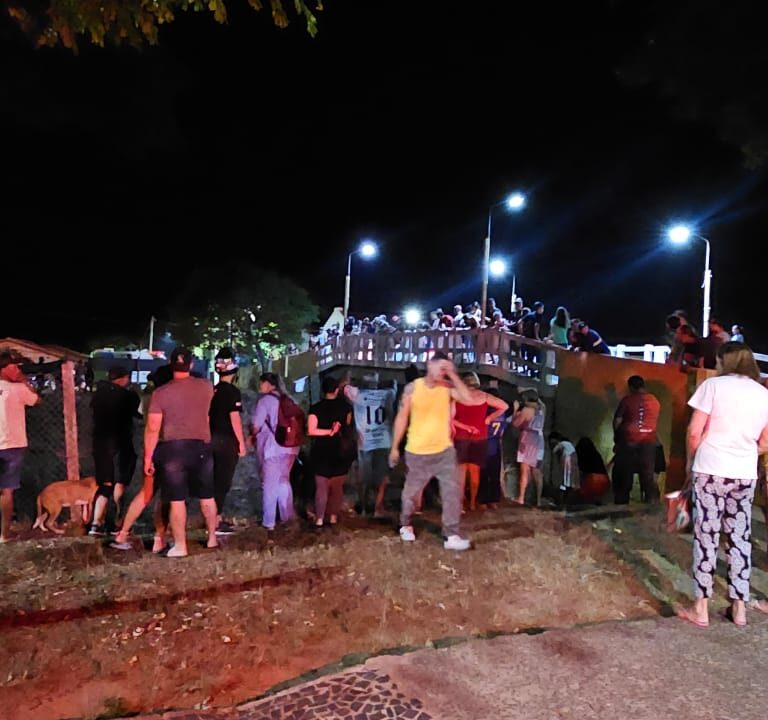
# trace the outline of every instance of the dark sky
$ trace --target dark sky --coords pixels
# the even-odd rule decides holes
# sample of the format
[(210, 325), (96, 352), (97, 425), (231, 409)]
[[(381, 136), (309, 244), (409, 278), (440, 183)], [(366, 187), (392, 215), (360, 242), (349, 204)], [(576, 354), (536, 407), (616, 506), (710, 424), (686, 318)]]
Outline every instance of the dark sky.
[[(206, 13), (185, 15), (161, 33), (159, 46), (143, 50), (84, 48), (78, 57), (64, 50), (33, 51), (9, 20), (0, 20), (0, 129), (3, 141), (1, 213), (4, 285), (11, 298), (0, 318), (0, 334), (83, 346), (93, 336), (141, 332), (151, 314), (167, 319), (167, 306), (191, 269), (234, 257), (285, 273), (307, 288), (324, 311), (342, 303), (347, 252), (364, 236), (382, 243), (376, 262), (353, 261), (352, 314), (400, 311), (411, 302), (425, 310), (479, 299), (482, 249), (489, 206), (515, 188), (530, 193), (524, 214), (494, 213), (493, 254), (505, 255), (516, 267), (519, 293), (589, 320), (610, 342), (660, 341), (667, 312), (685, 307), (700, 326), (703, 245), (676, 252), (663, 246), (663, 228), (672, 219), (695, 219), (713, 244), (713, 311), (728, 323), (743, 322), (756, 349), (768, 349), (759, 292), (765, 272), (756, 259), (768, 218), (768, 186), (762, 172), (745, 170), (738, 147), (724, 143), (718, 131), (700, 117), (682, 117), (656, 87), (627, 87), (615, 71), (636, 53), (659, 20), (651, 5), (613, 1), (586, 3), (441, 2), (328, 0), (313, 40), (297, 20), (284, 32), (273, 27), (267, 12), (253, 13), (244, 2), (230, 2), (230, 25), (218, 26)], [(490, 294), (507, 305), (510, 280), (492, 283)], [(211, 290), (227, 286), (227, 278), (211, 272)]]

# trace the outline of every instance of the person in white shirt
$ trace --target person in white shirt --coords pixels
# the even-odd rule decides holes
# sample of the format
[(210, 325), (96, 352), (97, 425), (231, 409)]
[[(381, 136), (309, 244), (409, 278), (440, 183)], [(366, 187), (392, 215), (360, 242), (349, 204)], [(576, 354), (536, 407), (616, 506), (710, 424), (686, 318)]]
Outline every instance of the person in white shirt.
[(13, 494), (20, 486), (22, 465), (28, 444), (26, 429), (26, 407), (32, 406), (38, 403), (39, 397), (28, 385), (19, 360), (9, 352), (2, 352), (0, 356), (0, 543), (8, 542), (11, 538), (10, 532), (13, 513)]
[(725, 616), (736, 625), (746, 625), (746, 606), (750, 593), (752, 503), (757, 482), (758, 454), (768, 449), (768, 390), (762, 385), (758, 368), (751, 350), (743, 343), (725, 342), (717, 350), (717, 376), (705, 380), (687, 403), (694, 409), (687, 433), (688, 473), (693, 482), (695, 507), (693, 565), (695, 600), (693, 607), (678, 611), (681, 618), (700, 627), (709, 626), (708, 601), (713, 591), (720, 531), (725, 535), (728, 567), (728, 588), (730, 604)]
[(372, 489), (376, 496), (374, 512), (374, 518), (385, 517), (384, 497), (389, 480), (388, 456), (392, 438), (392, 427), (397, 387), (395, 380), (390, 387), (383, 388), (379, 387), (379, 374), (374, 372), (363, 376), (362, 387), (358, 388), (348, 384), (349, 377), (342, 382), (344, 396), (352, 404), (358, 437), (358, 464), (360, 476), (359, 498), (361, 514), (365, 515), (368, 493)]

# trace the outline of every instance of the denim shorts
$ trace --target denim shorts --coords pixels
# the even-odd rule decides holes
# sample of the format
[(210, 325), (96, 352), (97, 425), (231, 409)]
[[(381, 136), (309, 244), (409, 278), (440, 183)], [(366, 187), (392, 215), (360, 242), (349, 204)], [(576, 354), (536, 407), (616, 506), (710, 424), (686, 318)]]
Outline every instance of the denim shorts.
[(153, 459), (160, 479), (163, 501), (184, 501), (191, 496), (201, 499), (210, 499), (214, 497), (213, 469), (213, 458), (210, 444), (200, 440), (175, 440), (158, 443)]
[(19, 489), (21, 482), (21, 473), (23, 461), (27, 448), (24, 447), (20, 448), (12, 448), (0, 450), (0, 489), (13, 490)]

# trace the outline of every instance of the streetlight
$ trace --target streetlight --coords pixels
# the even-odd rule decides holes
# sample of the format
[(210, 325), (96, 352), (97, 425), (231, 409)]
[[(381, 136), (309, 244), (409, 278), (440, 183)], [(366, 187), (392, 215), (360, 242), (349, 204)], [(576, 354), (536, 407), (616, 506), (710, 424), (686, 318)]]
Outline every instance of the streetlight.
[(489, 267), (490, 275), (496, 278), (500, 278), (505, 276), (507, 271), (507, 264), (503, 259), (499, 258), (494, 258), (490, 260)]
[[(508, 271), (507, 262), (502, 258), (493, 258), (490, 260), (489, 267), (490, 275), (495, 278), (502, 278), (506, 276)], [(512, 282), (512, 292), (510, 305), (510, 309), (514, 311), (514, 303), (516, 296), (516, 274), (513, 273)]]
[(527, 202), (526, 196), (520, 192), (513, 192), (505, 198), (489, 207), (488, 216), (488, 224), (487, 235), (485, 239), (483, 271), (483, 278), (481, 300), (482, 317), (484, 320), (487, 307), (488, 286), (490, 267), (490, 250), (491, 238), (492, 218), (493, 210), (504, 203), (510, 211), (517, 212), (521, 211), (525, 206)]
[(348, 254), (348, 260), (346, 277), (345, 282), (345, 293), (343, 313), (345, 324), (347, 319), (349, 310), (350, 294), (351, 266), (352, 256), (359, 253), (364, 259), (370, 259), (376, 256), (378, 251), (376, 244), (367, 240), (362, 242), (358, 248)]
[(710, 267), (710, 242), (706, 237), (694, 232), (687, 225), (679, 224), (670, 228), (667, 233), (670, 242), (676, 245), (683, 245), (687, 244), (691, 237), (698, 239), (704, 242), (706, 246), (704, 275), (703, 280), (703, 309), (702, 336), (707, 338), (709, 331), (711, 285), (712, 273)]
[(421, 320), (421, 313), (418, 309), (414, 308), (407, 308), (404, 313), (404, 318), (407, 325), (412, 326), (416, 326)]

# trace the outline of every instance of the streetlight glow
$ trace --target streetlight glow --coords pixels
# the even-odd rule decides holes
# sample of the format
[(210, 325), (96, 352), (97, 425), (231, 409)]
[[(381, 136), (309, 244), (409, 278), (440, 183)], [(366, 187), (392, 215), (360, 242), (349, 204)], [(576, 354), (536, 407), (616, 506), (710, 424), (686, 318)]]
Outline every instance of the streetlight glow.
[(502, 277), (506, 274), (507, 270), (507, 264), (503, 259), (499, 258), (495, 258), (490, 261), (489, 266), (489, 271), (492, 276), (497, 278)]
[(374, 257), (377, 253), (377, 246), (373, 242), (369, 241), (365, 241), (361, 243), (359, 250), (360, 254), (365, 258), (370, 258)]
[(492, 218), (494, 208), (504, 204), (509, 211), (518, 212), (522, 211), (526, 204), (527, 200), (526, 195), (518, 191), (510, 194), (506, 198), (495, 203), (490, 206), (488, 212), (487, 233), (485, 239), (481, 301), (481, 305), (484, 313), (487, 306), (487, 297), (489, 277), (492, 273), (495, 276), (503, 275), (507, 268), (502, 269), (498, 261), (494, 261), (495, 269), (491, 269), (491, 261), (490, 257), (491, 241)]
[(679, 223), (668, 230), (668, 237), (670, 241), (676, 244), (683, 244), (687, 243), (691, 235), (691, 231), (689, 227)]
[(710, 261), (711, 247), (709, 239), (703, 236), (690, 227), (684, 224), (678, 224), (668, 229), (667, 236), (670, 242), (676, 245), (685, 245), (692, 238), (702, 241), (705, 245), (705, 255), (704, 274), (702, 286), (703, 290), (703, 306), (702, 333), (703, 337), (708, 337), (709, 333), (709, 328), (712, 272), (710, 266)]
[(407, 325), (415, 326), (420, 322), (421, 318), (421, 313), (418, 309), (414, 308), (405, 309), (404, 316)]
[(376, 244), (369, 240), (365, 240), (360, 243), (357, 249), (352, 251), (348, 254), (347, 271), (345, 281), (345, 291), (343, 311), (343, 315), (345, 322), (349, 314), (350, 290), (352, 261), (352, 257), (357, 254), (361, 255), (365, 259), (373, 259), (377, 254), (378, 250)]
[(516, 211), (521, 210), (525, 206), (526, 202), (526, 197), (523, 193), (519, 192), (514, 192), (508, 196), (506, 202), (508, 209)]

